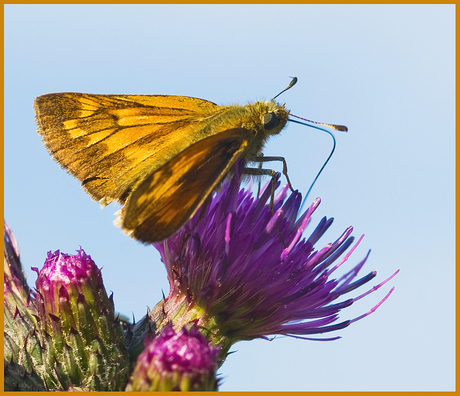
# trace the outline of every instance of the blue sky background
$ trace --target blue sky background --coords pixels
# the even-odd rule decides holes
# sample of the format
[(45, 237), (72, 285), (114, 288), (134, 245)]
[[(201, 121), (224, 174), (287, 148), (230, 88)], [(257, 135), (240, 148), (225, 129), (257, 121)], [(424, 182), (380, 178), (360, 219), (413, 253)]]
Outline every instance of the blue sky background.
[[(322, 202), (305, 234), (325, 215), (336, 220), (318, 247), (336, 239), (349, 224), (355, 226), (354, 236), (367, 235), (348, 263), (348, 269), (373, 249), (364, 271), (379, 270), (375, 285), (400, 268), (401, 272), (390, 284), (342, 312), (342, 320), (359, 316), (379, 301), (393, 285), (397, 290), (375, 313), (338, 333), (344, 338), (333, 342), (317, 342), (280, 338), (238, 343), (220, 371), (224, 380), (221, 390), (449, 390), (455, 389), (454, 354), (455, 243), (454, 238), (455, 88), (455, 9), (453, 5), (135, 5), (90, 5), (66, 6), (5, 5), (5, 217), (16, 236), (30, 284), (34, 284), (36, 277), (29, 267), (43, 265), (47, 251), (59, 249), (72, 254), (81, 245), (101, 267), (107, 291), (113, 291), (117, 311), (139, 319), (169, 291), (165, 270), (155, 249), (133, 241), (112, 224), (116, 207), (101, 208), (80, 188), (80, 183), (51, 160), (36, 132), (32, 103), (37, 96), (51, 92), (72, 91), (94, 93), (191, 95), (221, 104), (244, 103), (274, 96), (290, 82), (289, 76), (298, 76), (298, 84), (279, 98), (294, 114), (314, 120), (348, 125), (349, 133), (337, 133), (338, 148), (313, 190), (309, 201), (320, 195)], [(331, 137), (312, 128), (292, 124), (267, 144), (265, 154), (285, 156), (293, 185), (305, 193), (331, 149)]]

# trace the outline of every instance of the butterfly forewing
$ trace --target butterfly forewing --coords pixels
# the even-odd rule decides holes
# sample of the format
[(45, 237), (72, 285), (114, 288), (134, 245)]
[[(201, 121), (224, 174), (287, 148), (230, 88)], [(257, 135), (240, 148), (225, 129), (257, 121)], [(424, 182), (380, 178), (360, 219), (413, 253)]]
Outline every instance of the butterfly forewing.
[(97, 95), (74, 93), (46, 94), (36, 99), (35, 104), (37, 123), (45, 144), (55, 160), (81, 181), (83, 186), (92, 197), (105, 205), (116, 199), (123, 204), (129, 194), (146, 176), (183, 150), (201, 138), (199, 133), (206, 125), (206, 118), (217, 111), (220, 107), (211, 102), (195, 98), (175, 96), (150, 95)]
[(150, 175), (133, 191), (122, 211), (122, 228), (130, 235), (143, 242), (150, 243), (164, 239), (178, 229), (194, 214), (225, 176), (236, 161), (244, 155), (246, 150), (254, 136), (250, 131), (239, 128), (226, 131), (199, 141), (186, 149)]

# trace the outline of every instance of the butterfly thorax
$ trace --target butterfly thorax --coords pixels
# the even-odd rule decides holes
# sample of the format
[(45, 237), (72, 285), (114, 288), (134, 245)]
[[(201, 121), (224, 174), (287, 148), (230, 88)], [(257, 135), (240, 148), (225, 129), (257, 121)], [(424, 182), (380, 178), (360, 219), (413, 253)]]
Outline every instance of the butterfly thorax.
[(280, 105), (273, 101), (257, 101), (252, 104), (223, 106), (208, 118), (208, 125), (202, 131), (204, 136), (214, 135), (226, 131), (239, 129), (246, 131), (250, 135), (249, 144), (244, 156), (249, 160), (258, 155), (261, 151), (269, 136), (279, 134), (286, 124), (288, 119), (289, 111), (285, 109), (284, 105)]

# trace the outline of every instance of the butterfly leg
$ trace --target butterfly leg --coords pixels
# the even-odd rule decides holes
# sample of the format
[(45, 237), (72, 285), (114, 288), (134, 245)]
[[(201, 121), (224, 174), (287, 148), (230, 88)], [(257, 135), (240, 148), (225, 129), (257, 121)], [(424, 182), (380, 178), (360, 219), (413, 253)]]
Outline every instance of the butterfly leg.
[[(261, 184), (261, 180), (259, 177), (258, 186), (257, 195), (259, 198), (260, 194)], [(258, 169), (261, 170), (262, 170), (262, 160), (261, 162), (260, 160)], [(261, 153), (260, 156), (263, 156), (263, 153)]]
[(288, 184), (290, 189), (294, 192), (294, 190), (291, 183), (288, 175), (287, 164), (287, 163), (284, 157), (265, 156), (261, 155), (263, 156), (259, 156), (254, 159), (254, 162), (259, 162), (260, 166), (259, 167), (262, 171), (262, 162), (266, 162), (281, 161), (283, 164), (283, 170), (282, 172), (286, 178)]
[[(276, 179), (277, 172), (271, 169), (263, 169), (260, 164), (259, 168), (245, 168), (243, 173), (247, 174), (260, 176), (261, 175), (267, 175), (271, 177), (271, 190), (270, 209), (272, 214), (274, 214), (274, 205), (275, 193), (276, 183), (277, 177)], [(287, 247), (282, 235), (278, 228), (278, 224), (275, 224), (275, 228), (279, 236), (284, 247)], [(261, 157), (264, 158), (279, 158), (277, 157)], [(287, 177), (289, 185), (292, 189), (288, 178)], [(260, 183), (259, 188), (260, 190)], [(287, 172), (287, 166), (286, 169)]]
[[(258, 168), (245, 168), (243, 172), (245, 174), (260, 176), (262, 175), (266, 175), (271, 177), (271, 197), (270, 208), (273, 214), (274, 199), (275, 195), (276, 179), (277, 172), (271, 169), (264, 169), (260, 167)], [(260, 190), (260, 182), (259, 184), (259, 192)], [(260, 195), (258, 191), (258, 196)]]

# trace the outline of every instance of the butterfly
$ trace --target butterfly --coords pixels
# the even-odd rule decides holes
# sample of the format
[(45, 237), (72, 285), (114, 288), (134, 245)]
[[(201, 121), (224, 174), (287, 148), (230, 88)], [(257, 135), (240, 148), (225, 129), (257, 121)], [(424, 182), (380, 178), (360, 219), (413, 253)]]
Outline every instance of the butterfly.
[[(49, 153), (66, 170), (80, 181), (86, 192), (103, 206), (115, 201), (123, 205), (116, 221), (127, 234), (144, 243), (152, 243), (168, 238), (190, 219), (230, 172), (238, 159), (245, 159), (249, 162), (270, 159), (261, 157), (263, 146), (269, 137), (280, 133), (286, 125), (290, 113), (284, 106), (273, 101), (257, 101), (253, 104), (221, 106), (209, 101), (192, 97), (163, 95), (102, 95), (66, 92), (47, 94), (36, 98), (34, 105), (38, 130)], [(270, 174), (270, 170), (247, 168), (248, 173)], [(296, 83), (296, 77), (282, 93)]]

